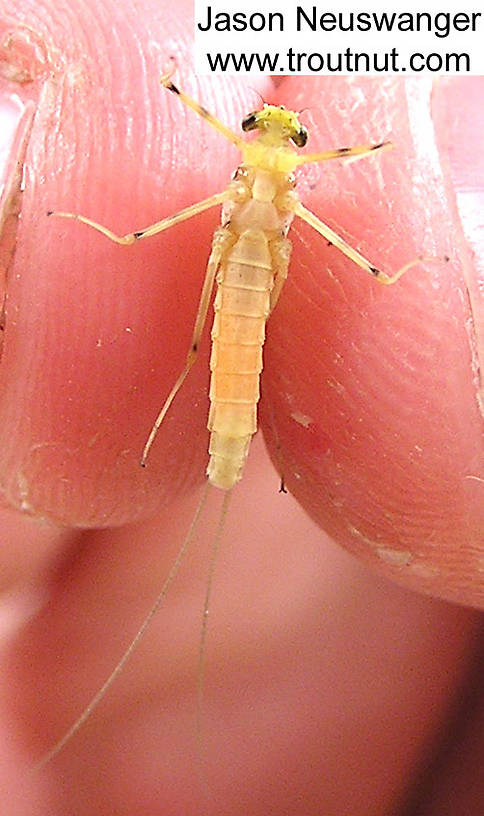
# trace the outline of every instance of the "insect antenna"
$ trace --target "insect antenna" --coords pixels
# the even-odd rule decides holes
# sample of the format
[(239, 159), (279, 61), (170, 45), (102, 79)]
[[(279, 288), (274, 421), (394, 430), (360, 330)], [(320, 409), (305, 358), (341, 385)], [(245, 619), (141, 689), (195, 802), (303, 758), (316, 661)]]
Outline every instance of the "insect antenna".
[[(185, 556), (193, 541), (200, 518), (206, 503), (209, 492), (210, 483), (207, 481), (187, 534), (180, 548), (169, 573), (157, 597), (133, 639), (106, 680), (72, 725), (50, 750), (34, 765), (33, 772), (41, 771), (51, 760), (57, 756), (88, 719), (122, 671), (141, 641), (168, 592), (170, 587), (178, 573)], [(222, 511), (221, 522), (225, 517), (228, 500), (226, 496), (224, 502), (225, 510)], [(216, 538), (217, 550), (220, 539), (221, 532), (220, 523)]]
[(265, 100), (260, 92), (255, 88), (251, 86), (249, 86), (249, 90), (251, 90), (258, 98), (260, 102), (261, 107), (262, 107), (266, 104)]

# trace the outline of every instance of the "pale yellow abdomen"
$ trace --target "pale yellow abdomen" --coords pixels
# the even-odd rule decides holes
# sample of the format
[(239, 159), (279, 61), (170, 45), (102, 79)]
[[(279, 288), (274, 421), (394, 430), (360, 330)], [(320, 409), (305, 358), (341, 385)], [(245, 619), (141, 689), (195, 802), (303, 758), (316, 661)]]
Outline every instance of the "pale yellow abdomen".
[(259, 381), (262, 368), (262, 348), (265, 337), (265, 324), (269, 313), (273, 276), (272, 263), (267, 238), (261, 230), (250, 229), (242, 233), (222, 264), (217, 279), (218, 289), (214, 304), (215, 316), (212, 331), (212, 339), (210, 399), (211, 403), (208, 425), (211, 435), (209, 449), (210, 459), (207, 471), (210, 483), (222, 489), (230, 489), (241, 477), (251, 438), (257, 429), (257, 404), (260, 392)]

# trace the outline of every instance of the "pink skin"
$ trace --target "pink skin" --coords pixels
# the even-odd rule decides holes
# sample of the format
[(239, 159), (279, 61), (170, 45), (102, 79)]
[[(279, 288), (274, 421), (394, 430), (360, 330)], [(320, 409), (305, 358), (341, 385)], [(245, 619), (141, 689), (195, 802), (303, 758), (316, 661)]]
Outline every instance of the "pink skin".
[[(1, 679), (12, 705), (4, 716), (10, 767), (33, 763), (68, 727), (111, 670), (169, 571), (198, 499), (206, 457), (208, 339), (156, 442), (145, 471), (137, 464), (147, 433), (187, 351), (216, 210), (130, 249), (115, 246), (78, 223), (45, 218), (51, 208), (80, 211), (121, 232), (140, 228), (224, 187), (238, 159), (233, 147), (158, 86), (166, 56), (178, 55), (180, 82), (235, 129), (243, 114), (256, 106), (253, 80), (193, 80), (181, 39), (191, 27), (159, 10), (159, 3), (143, 3), (143, 15), (104, 2), (102, 13), (55, 2), (55, 10), (17, 2), (19, 22), (35, 20), (36, 42), (16, 39), (16, 65), (28, 65), (33, 83), (4, 83), (3, 94), (35, 100), (37, 115), (27, 147), (27, 172), (14, 261), (10, 267), (0, 410), (2, 491), (5, 497), (4, 585), (49, 592), (48, 601), (13, 640)], [(479, 149), (482, 79), (441, 81), (429, 101), (424, 82), (291, 78), (274, 90), (268, 79), (257, 84), (266, 99), (296, 108), (309, 107), (310, 151), (391, 137), (396, 150), (346, 166), (338, 162), (305, 170), (299, 185), (304, 202), (387, 271), (422, 253), (452, 259), (413, 269), (394, 288), (382, 288), (303, 225), (296, 225), (290, 279), (269, 325), (261, 418), (274, 462), (282, 462), (287, 485), (314, 519), (361, 559), (406, 586), (469, 605), (482, 605), (483, 591), (478, 564), (483, 455), (470, 346), (479, 351), (475, 260), (480, 247), (456, 195), (463, 189), (482, 196)], [(339, 814), (386, 813), (408, 787), (467, 673), (477, 630), (477, 613), (410, 592), (372, 574), (340, 550), (304, 516), (291, 498), (277, 494), (278, 479), (256, 443), (229, 510), (211, 610), (203, 718), (202, 766), (211, 794), (200, 784), (194, 720), (197, 651), (207, 563), (219, 502), (212, 493), (192, 554), (139, 652), (91, 720), (42, 776), (21, 784), (39, 798), (21, 803), (12, 771), (5, 813), (252, 813)], [(53, 525), (40, 527), (15, 510), (22, 507)]]

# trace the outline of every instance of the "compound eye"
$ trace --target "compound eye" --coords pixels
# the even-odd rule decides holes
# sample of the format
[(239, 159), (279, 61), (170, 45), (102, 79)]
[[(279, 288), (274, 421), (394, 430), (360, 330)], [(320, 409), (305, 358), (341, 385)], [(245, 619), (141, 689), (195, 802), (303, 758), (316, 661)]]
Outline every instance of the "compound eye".
[(292, 138), (293, 143), (298, 147), (303, 147), (306, 145), (308, 137), (308, 133), (307, 129), (302, 125), (300, 129)]
[(241, 126), (243, 131), (246, 132), (256, 129), (258, 127), (257, 122), (257, 117), (256, 112), (252, 112), (247, 115), (242, 121)]

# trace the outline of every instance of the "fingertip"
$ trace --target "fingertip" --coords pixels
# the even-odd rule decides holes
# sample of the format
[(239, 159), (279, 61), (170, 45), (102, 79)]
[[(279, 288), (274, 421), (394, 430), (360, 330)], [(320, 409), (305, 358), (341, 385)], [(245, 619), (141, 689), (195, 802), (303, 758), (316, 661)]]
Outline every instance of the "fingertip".
[[(304, 225), (293, 230), (294, 251), (289, 278), (269, 326), (264, 389), (272, 403), (270, 411), (262, 406), (263, 423), (276, 462), (282, 457), (289, 488), (326, 531), (381, 571), (404, 583), (437, 595), (474, 602), (480, 593), (476, 585), (469, 594), (469, 574), (475, 570), (468, 525), (474, 526), (474, 511), (462, 504), (462, 478), (474, 465), (480, 423), (473, 393), (471, 360), (465, 330), (470, 315), (459, 293), (463, 291), (463, 257), (449, 242), (458, 227), (443, 179), (428, 172), (436, 158), (420, 152), (410, 139), (409, 123), (417, 114), (418, 100), (407, 98), (405, 85), (395, 79), (392, 92), (379, 95), (379, 82), (356, 80), (330, 83), (339, 104), (331, 102), (328, 85), (322, 80), (312, 86), (313, 114), (323, 114), (314, 132), (319, 140), (326, 124), (336, 144), (350, 141), (337, 136), (348, 131), (348, 120), (342, 113), (360, 101), (350, 125), (355, 132), (352, 142), (374, 141), (367, 130), (380, 118), (396, 135), (397, 151), (354, 164), (326, 167), (317, 169), (301, 173), (299, 189), (308, 207), (389, 275), (420, 255), (443, 259), (426, 267), (424, 275), (410, 268), (394, 286), (381, 287)], [(449, 387), (448, 372), (452, 370), (454, 386)], [(332, 146), (326, 134), (322, 149)], [(438, 550), (429, 543), (438, 539)], [(452, 265), (443, 260), (453, 256)]]

